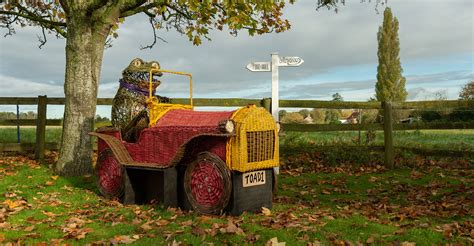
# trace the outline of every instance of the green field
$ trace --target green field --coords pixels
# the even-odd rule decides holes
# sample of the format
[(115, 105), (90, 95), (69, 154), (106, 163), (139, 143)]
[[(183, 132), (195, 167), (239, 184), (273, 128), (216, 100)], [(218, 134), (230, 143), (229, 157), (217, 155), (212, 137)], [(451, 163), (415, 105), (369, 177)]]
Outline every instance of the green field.
[[(464, 129), (462, 130), (423, 130), (401, 131), (395, 131), (393, 139), (395, 147), (417, 148), (438, 149), (468, 151), (474, 151), (474, 129)], [(313, 132), (309, 133), (293, 132), (285, 132), (280, 138), (280, 144), (289, 147), (314, 146), (354, 146), (359, 145), (359, 133), (355, 131), (347, 131), (345, 132)], [(377, 131), (374, 141), (366, 143), (366, 132), (361, 130), (361, 145), (376, 146), (384, 146), (384, 140), (383, 131)]]
[(64, 178), (56, 176), (46, 167), (49, 163), (40, 164), (22, 156), (2, 156), (0, 160), (0, 244), (19, 242), (28, 245), (41, 243), (54, 244), (107, 244), (130, 243), (138, 245), (247, 245), (251, 244), (270, 245), (271, 239), (291, 245), (414, 245), (443, 245), (447, 244), (468, 245), (473, 243), (474, 217), (474, 168), (461, 160), (445, 160), (415, 167), (401, 167), (389, 171), (380, 166), (373, 164), (354, 167), (344, 166), (333, 167), (318, 162), (317, 153), (293, 154), (287, 153), (281, 161), (283, 165), (278, 184), (279, 188), (270, 213), (245, 213), (240, 216), (204, 216), (191, 212), (164, 208), (158, 205), (132, 205), (124, 206), (117, 202), (107, 200), (99, 196), (93, 177)]
[[(398, 147), (437, 149), (453, 150), (460, 151), (474, 151), (474, 129), (467, 129), (463, 130), (426, 130), (404, 131), (394, 131), (394, 145)], [(314, 132), (310, 133), (292, 132), (284, 132), (280, 138), (280, 145), (287, 147), (318, 146), (355, 146), (359, 145), (358, 137), (359, 133), (355, 131), (349, 131), (345, 132)], [(15, 127), (0, 127), (0, 142), (17, 142), (17, 133)], [(28, 143), (34, 143), (35, 139), (35, 127), (22, 127), (20, 132), (21, 136), (21, 142)], [(46, 134), (46, 142), (59, 142), (61, 135), (61, 128), (57, 127), (47, 127)], [(375, 140), (367, 144), (370, 146), (383, 146), (383, 131), (377, 131)], [(362, 146), (366, 146), (366, 132), (362, 130), (360, 142)]]

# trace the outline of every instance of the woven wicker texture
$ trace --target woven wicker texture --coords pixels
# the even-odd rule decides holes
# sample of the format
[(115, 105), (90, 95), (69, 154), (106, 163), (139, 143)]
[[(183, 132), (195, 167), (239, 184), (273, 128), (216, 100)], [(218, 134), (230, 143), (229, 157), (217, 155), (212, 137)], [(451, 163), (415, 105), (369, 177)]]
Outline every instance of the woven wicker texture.
[(149, 111), (149, 127), (151, 127), (155, 126), (158, 121), (165, 115), (169, 112), (173, 110), (188, 110), (188, 111), (192, 110), (192, 106), (188, 105), (174, 104), (168, 104), (162, 103), (154, 97), (150, 98), (149, 97), (146, 101), (147, 107)]
[(221, 214), (224, 209), (228, 204), (232, 188), (231, 176), (230, 171), (222, 160), (217, 156), (208, 152), (202, 152), (197, 157), (195, 161), (188, 165), (185, 174), (184, 186), (187, 197), (194, 210), (203, 214)]
[[(149, 69), (159, 69), (160, 67), (159, 62), (155, 61), (147, 62), (135, 57), (130, 63), (122, 72), (122, 78), (120, 81), (120, 86), (113, 100), (111, 115), (111, 122), (113, 126), (121, 130), (123, 138), (128, 141), (128, 137), (135, 137), (124, 131), (124, 129), (135, 116), (146, 109), (147, 104), (146, 103), (149, 95), (148, 91), (150, 85), (153, 91), (162, 83), (157, 79), (162, 73), (156, 73), (150, 76)], [(169, 102), (169, 98), (154, 96), (155, 101), (163, 103)], [(149, 83), (151, 80), (151, 86)]]
[(161, 127), (169, 126), (186, 127), (191, 127), (199, 129), (202, 128), (207, 128), (211, 129), (216, 132), (219, 132), (219, 128), (218, 130), (217, 127), (221, 121), (225, 120), (230, 118), (234, 111), (209, 112), (199, 111), (177, 110), (172, 110), (162, 117), (156, 126)]
[(109, 198), (119, 198), (123, 195), (124, 189), (123, 175), (124, 169), (114, 156), (114, 155), (110, 149), (104, 149), (99, 155), (96, 167), (97, 185), (99, 190), (104, 197)]
[[(217, 126), (220, 121), (230, 118), (233, 112), (200, 112), (185, 110), (171, 110), (162, 117), (158, 122), (155, 127), (144, 129), (136, 143), (123, 143), (135, 162), (146, 163), (155, 163), (156, 166), (167, 166), (172, 165), (176, 155), (183, 151), (182, 147), (192, 139), (203, 134), (221, 134)], [(225, 159), (225, 141), (215, 139), (206, 145), (210, 148), (208, 151), (214, 152)]]
[(243, 172), (279, 166), (278, 139), (278, 132), (276, 124), (270, 113), (263, 108), (258, 108), (254, 105), (250, 105), (237, 110), (231, 117), (236, 123), (236, 136), (229, 139), (227, 143), (227, 151), (226, 162), (231, 170), (235, 170)]

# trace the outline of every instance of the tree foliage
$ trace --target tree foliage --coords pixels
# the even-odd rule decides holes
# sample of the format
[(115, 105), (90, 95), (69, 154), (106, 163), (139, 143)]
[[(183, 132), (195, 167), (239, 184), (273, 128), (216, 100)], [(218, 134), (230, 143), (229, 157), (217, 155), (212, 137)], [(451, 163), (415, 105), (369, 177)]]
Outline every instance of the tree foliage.
[(17, 117), (20, 119), (36, 119), (37, 117), (36, 113), (32, 111), (27, 111), (29, 112), (20, 112), (18, 116), (17, 115), (16, 113), (12, 112), (0, 112), (0, 119), (17, 119)]
[(472, 80), (467, 83), (467, 84), (463, 86), (459, 94), (459, 99), (464, 100), (474, 100), (474, 80)]
[[(136, 0), (102, 1), (96, 0), (94, 1), (85, 1), (80, 9), (91, 16), (90, 22), (99, 25), (104, 24), (110, 26), (110, 32), (106, 34), (114, 38), (118, 37), (117, 31), (119, 24), (124, 22), (125, 18), (140, 13), (144, 14), (149, 17), (150, 27), (154, 34), (154, 39), (152, 44), (143, 48), (151, 48), (160, 37), (156, 34), (158, 29), (175, 30), (185, 35), (196, 45), (201, 44), (203, 38), (209, 40), (209, 29), (223, 30), (226, 25), (232, 35), (237, 35), (238, 30), (244, 29), (251, 35), (268, 33), (273, 31), (281, 32), (290, 28), (289, 21), (282, 18), (282, 10), (285, 6), (285, 2), (274, 3), (270, 1), (213, 1), (181, 0), (177, 1), (157, 0), (148, 1), (144, 0)], [(1, 5), (0, 10), (2, 27), (8, 28), (7, 36), (15, 33), (15, 26), (25, 26), (29, 25), (42, 27), (43, 35), (40, 39), (42, 43), (46, 41), (45, 31), (53, 32), (58, 36), (67, 38), (68, 26), (68, 19), (80, 4), (75, 1), (60, 0), (50, 1), (17, 1), (13, 0)]]
[(338, 93), (336, 91), (336, 93), (332, 95), (332, 99), (333, 97), (332, 101), (340, 101), (342, 102), (344, 100), (342, 96)]
[(304, 123), (304, 118), (300, 113), (296, 112), (290, 112), (286, 114), (284, 118), (281, 119), (281, 122), (284, 123)]
[(312, 120), (313, 118), (313, 123), (318, 124), (324, 124), (325, 122), (325, 111), (322, 109), (318, 109), (314, 108), (310, 113), (311, 113)]
[(405, 101), (407, 96), (407, 92), (405, 88), (406, 79), (402, 75), (403, 70), (401, 66), (399, 54), (400, 48), (400, 44), (398, 35), (399, 23), (396, 17), (392, 15), (391, 9), (387, 7), (384, 12), (384, 16), (383, 23), (379, 30), (377, 37), (378, 41), (378, 60), (376, 90), (376, 97), (378, 101)]

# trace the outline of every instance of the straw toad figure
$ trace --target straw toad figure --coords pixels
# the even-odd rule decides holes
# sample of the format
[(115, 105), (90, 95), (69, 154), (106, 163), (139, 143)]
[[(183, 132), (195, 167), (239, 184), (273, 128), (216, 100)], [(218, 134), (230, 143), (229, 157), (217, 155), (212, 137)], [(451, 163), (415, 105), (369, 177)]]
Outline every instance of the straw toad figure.
[[(140, 131), (148, 126), (148, 111), (146, 107), (146, 100), (149, 94), (149, 72), (151, 68), (160, 69), (160, 64), (156, 61), (145, 62), (139, 58), (135, 58), (131, 62), (128, 67), (123, 70), (119, 88), (113, 100), (111, 121), (113, 126), (121, 130), (122, 137), (125, 141), (132, 142), (136, 141)], [(162, 83), (154, 76), (162, 76), (162, 73), (154, 73), (152, 80), (152, 94), (154, 95), (156, 88)], [(169, 99), (165, 97), (156, 96), (160, 102), (169, 102)]]

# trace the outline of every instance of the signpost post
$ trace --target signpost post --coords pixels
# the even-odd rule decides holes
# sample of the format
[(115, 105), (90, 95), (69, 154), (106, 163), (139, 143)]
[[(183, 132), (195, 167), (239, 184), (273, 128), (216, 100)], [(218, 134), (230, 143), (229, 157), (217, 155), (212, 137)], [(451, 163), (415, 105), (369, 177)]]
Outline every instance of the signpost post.
[(279, 121), (279, 112), (278, 114), (279, 108), (279, 67), (296, 67), (301, 65), (305, 61), (299, 57), (281, 57), (276, 51), (271, 54), (271, 62), (251, 62), (245, 67), (249, 70), (253, 72), (272, 72), (272, 88), (271, 107), (272, 115), (276, 121)]
[[(272, 90), (271, 107), (271, 111), (272, 115), (277, 122), (279, 122), (279, 67), (296, 67), (301, 65), (305, 61), (299, 57), (280, 57), (276, 51), (271, 54), (271, 62), (251, 62), (245, 67), (249, 70), (253, 72), (272, 72)], [(275, 166), (274, 170), (276, 174), (279, 174), (279, 168)]]

